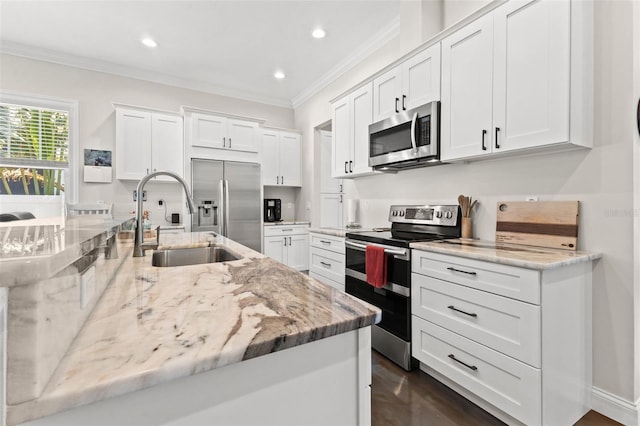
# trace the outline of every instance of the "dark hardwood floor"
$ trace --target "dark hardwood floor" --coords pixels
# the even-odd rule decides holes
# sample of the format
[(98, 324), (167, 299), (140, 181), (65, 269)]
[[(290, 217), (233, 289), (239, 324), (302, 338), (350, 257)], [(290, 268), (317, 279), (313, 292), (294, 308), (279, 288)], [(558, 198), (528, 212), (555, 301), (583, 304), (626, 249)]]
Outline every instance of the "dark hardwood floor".
[[(376, 352), (372, 350), (372, 426), (436, 426), (474, 425), (481, 426), (504, 425), (504, 423), (428, 375), (418, 369), (411, 372), (407, 372)], [(620, 424), (591, 410), (575, 425), (582, 426), (612, 426)]]

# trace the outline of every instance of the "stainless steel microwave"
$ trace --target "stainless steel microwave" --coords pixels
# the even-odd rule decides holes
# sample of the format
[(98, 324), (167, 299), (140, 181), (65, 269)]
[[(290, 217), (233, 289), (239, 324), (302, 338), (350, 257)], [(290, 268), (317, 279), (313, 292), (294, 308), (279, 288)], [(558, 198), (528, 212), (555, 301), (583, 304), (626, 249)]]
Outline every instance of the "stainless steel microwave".
[(394, 170), (439, 164), (440, 126), (440, 102), (435, 101), (410, 110), (403, 111), (391, 117), (373, 124), (369, 125), (369, 166), (377, 170)]

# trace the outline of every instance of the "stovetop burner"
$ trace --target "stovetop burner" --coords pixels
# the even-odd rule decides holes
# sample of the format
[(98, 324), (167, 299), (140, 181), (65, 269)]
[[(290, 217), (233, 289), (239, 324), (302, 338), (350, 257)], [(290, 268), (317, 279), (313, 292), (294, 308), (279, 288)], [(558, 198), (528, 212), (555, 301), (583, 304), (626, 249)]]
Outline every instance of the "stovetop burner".
[(409, 247), (410, 242), (429, 241), (440, 239), (455, 238), (460, 238), (461, 218), (461, 212), (458, 205), (395, 205), (390, 207), (389, 220), (392, 224), (390, 231), (378, 232), (374, 231), (358, 232), (350, 232), (346, 234), (347, 239), (400, 247)]

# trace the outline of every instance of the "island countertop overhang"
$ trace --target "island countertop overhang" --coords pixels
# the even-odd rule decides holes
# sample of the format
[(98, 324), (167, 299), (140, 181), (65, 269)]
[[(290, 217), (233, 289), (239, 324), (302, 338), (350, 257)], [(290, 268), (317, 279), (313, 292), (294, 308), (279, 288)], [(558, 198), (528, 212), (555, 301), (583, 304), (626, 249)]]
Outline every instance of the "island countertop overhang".
[(209, 233), (186, 233), (161, 235), (161, 243), (166, 247), (220, 244), (242, 255), (242, 259), (229, 262), (165, 268), (152, 267), (150, 254), (141, 258), (127, 258), (86, 322), (40, 397), (8, 408), (10, 424), (46, 415), (182, 377), (217, 368), (371, 325), (380, 320), (379, 310), (226, 238)]

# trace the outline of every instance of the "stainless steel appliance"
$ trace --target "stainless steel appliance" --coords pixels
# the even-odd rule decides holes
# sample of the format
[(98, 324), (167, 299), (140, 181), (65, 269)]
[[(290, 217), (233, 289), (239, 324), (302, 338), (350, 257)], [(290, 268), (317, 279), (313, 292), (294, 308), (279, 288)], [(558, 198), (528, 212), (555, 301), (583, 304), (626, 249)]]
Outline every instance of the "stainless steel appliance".
[(213, 231), (257, 251), (261, 251), (261, 188), (260, 165), (255, 163), (192, 159), (191, 164), (193, 198), (196, 205), (196, 211), (192, 216), (192, 231)]
[[(350, 294), (382, 309), (382, 321), (372, 328), (372, 347), (405, 369), (410, 371), (415, 365), (411, 353), (411, 251), (409, 246), (412, 242), (461, 237), (461, 212), (458, 205), (395, 205), (390, 207), (389, 220), (392, 224), (389, 231), (381, 232), (350, 232), (346, 234), (345, 292)], [(365, 253), (367, 245), (383, 247), (387, 256), (387, 283), (381, 289), (369, 285), (366, 280), (366, 257)]]
[(413, 109), (399, 111), (396, 115), (381, 121), (369, 125), (369, 165), (377, 170), (397, 170), (439, 164), (440, 124), (440, 104), (438, 100)]
[(264, 222), (277, 222), (281, 221), (281, 199), (264, 199)]

